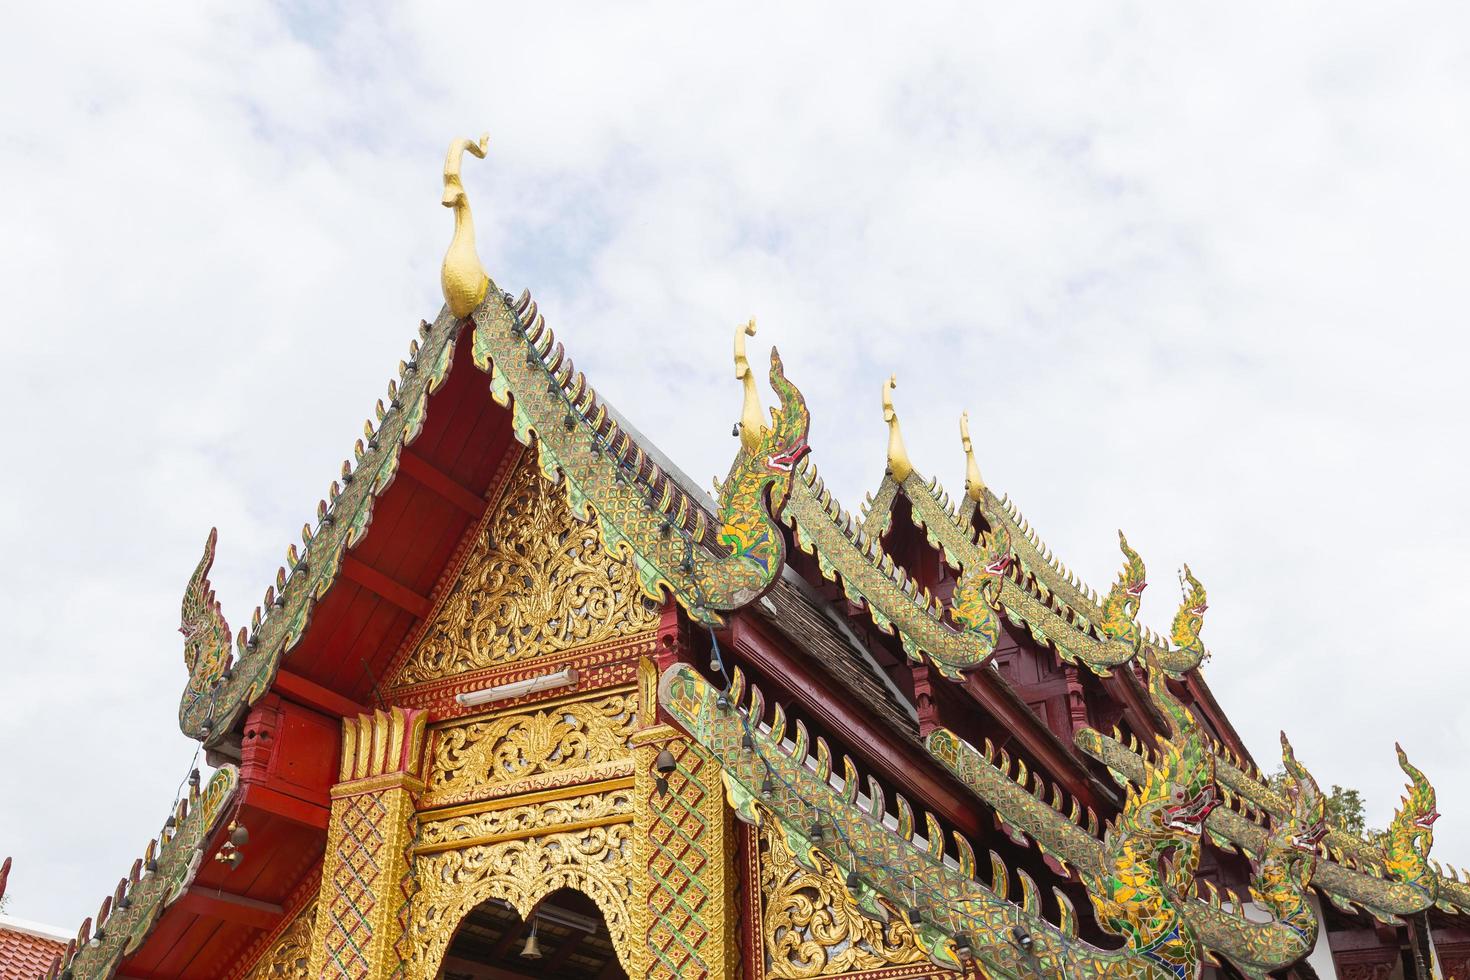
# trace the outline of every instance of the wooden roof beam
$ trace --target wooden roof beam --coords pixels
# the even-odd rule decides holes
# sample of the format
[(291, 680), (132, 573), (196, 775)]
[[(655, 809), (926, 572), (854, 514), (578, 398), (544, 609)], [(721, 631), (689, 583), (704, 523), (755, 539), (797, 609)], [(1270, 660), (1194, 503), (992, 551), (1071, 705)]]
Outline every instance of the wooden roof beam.
[(464, 486), (423, 458), (409, 451), (404, 451), (400, 458), (400, 472), (408, 476), (421, 485), (435, 493), (471, 517), (477, 518), (483, 513), (486, 503), (485, 499)]
[(284, 917), (284, 908), (280, 905), (194, 885), (190, 886), (174, 907), (186, 912), (210, 919), (243, 925), (254, 929), (269, 930), (279, 924)]
[(1047, 771), (1047, 776), (1084, 804), (1097, 808), (1116, 800), (1109, 787), (1094, 777), (1075, 748), (1059, 739), (1051, 729), (1042, 723), (1004, 679), (987, 667), (967, 672), (960, 686), (993, 718), (1016, 738)]
[(249, 807), (281, 818), (290, 822), (325, 831), (330, 824), (330, 810), (323, 806), (257, 783), (244, 785), (241, 801), (241, 807)]
[(327, 715), (345, 718), (367, 713), (369, 708), (330, 689), (285, 669), (279, 669), (272, 690), (289, 700)]
[(349, 580), (375, 594), (380, 598), (420, 619), (427, 618), (431, 609), (430, 600), (387, 576), (351, 555), (343, 556), (342, 573)]

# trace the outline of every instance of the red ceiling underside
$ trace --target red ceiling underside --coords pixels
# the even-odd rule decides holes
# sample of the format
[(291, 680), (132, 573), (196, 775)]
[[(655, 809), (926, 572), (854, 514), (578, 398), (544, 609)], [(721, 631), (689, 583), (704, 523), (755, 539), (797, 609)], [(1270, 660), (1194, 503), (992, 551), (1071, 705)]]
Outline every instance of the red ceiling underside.
[[(418, 621), (412, 613), (343, 576), (314, 611), (312, 624), (298, 646), (282, 661), (282, 667), (363, 703), (371, 701), (374, 682), (385, 683), (389, 662)], [(472, 364), (468, 332), (458, 342), (453, 367), (444, 385), (430, 399), (425, 430), (404, 452), (424, 461), (476, 497), (484, 497), (512, 439), (508, 412), (490, 398), (488, 377)], [(403, 471), (378, 499), (366, 537), (349, 554), (355, 559), (418, 596), (430, 596), (443, 569), (475, 517)]]
[[(248, 766), (243, 766), (240, 799), (247, 801), (237, 816), (251, 830), (244, 860), (233, 870), (212, 859), (224, 838), (213, 841), (190, 893), (169, 907), (141, 949), (122, 963), (120, 977), (216, 980), (290, 912), (319, 864), (325, 841), (324, 828), (310, 823), (328, 805), (327, 789), (336, 775), (338, 719), (289, 703), (274, 750), (284, 768), (254, 783)], [(488, 377), (473, 365), (468, 330), (458, 339), (452, 369), (443, 386), (430, 398), (424, 430), (404, 454), (415, 456), (438, 473), (463, 489), (456, 502), (400, 467), (399, 475), (377, 501), (367, 535), (348, 555), (374, 572), (418, 596), (429, 598), (457, 546), (479, 518), (466, 510), (471, 496), (482, 503), (512, 441), (509, 413), (490, 397)], [(384, 685), (393, 657), (421, 620), (413, 613), (355, 581), (345, 571), (317, 606), (302, 642), (283, 659), (280, 667), (364, 705), (374, 703), (373, 684)], [(256, 803), (272, 792), (279, 803)]]

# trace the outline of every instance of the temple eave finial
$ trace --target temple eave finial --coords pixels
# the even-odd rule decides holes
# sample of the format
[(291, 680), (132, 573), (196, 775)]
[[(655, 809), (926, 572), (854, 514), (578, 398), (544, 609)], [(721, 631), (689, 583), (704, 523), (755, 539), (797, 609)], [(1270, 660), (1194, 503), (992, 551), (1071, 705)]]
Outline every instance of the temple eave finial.
[(882, 397), (883, 417), (889, 428), (889, 437), (887, 451), (887, 471), (897, 483), (902, 484), (913, 473), (914, 469), (903, 441), (900, 425), (892, 399), (892, 393), (896, 386), (896, 375), (891, 375), (884, 383)]
[(738, 431), (743, 449), (748, 453), (756, 452), (761, 442), (764, 420), (754, 373), (749, 364), (746, 351), (746, 337), (756, 335), (756, 322), (754, 316), (744, 324), (736, 327), (734, 339), (735, 377), (743, 383), (743, 402)]
[(962, 444), (966, 457), (965, 492), (970, 499), (978, 503), (982, 501), (985, 489), (985, 485), (973, 451), (973, 446), (968, 423), (968, 411), (961, 413), (960, 422), (960, 428)]
[(477, 142), (461, 137), (451, 142), (446, 158), (443, 175), (444, 190), (441, 203), (455, 212), (454, 234), (444, 259), (441, 271), (441, 284), (446, 302), (455, 317), (466, 317), (483, 301), (489, 282), (477, 254), (473, 222), (466, 193), (461, 180), (461, 167), (465, 150), (481, 159), (485, 158), (489, 137), (487, 132)]

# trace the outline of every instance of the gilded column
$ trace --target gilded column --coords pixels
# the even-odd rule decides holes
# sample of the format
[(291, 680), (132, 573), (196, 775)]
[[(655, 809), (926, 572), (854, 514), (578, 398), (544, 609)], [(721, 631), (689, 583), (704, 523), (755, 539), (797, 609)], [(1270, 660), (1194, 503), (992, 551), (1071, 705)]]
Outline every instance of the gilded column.
[[(646, 725), (631, 738), (635, 757), (634, 866), (632, 923), (634, 928), (636, 977), (645, 978), (716, 978), (728, 980), (737, 976), (739, 951), (734, 890), (734, 830), (729, 809), (725, 804), (719, 764), (702, 749), (663, 723), (646, 724), (655, 717), (657, 669), (650, 660), (640, 663), (640, 710)], [(661, 751), (667, 749), (673, 761), (673, 770), (663, 774), (655, 768)]]
[(412, 885), (407, 856), (413, 828), (415, 795), (422, 791), (426, 713), (394, 707), (343, 721), (342, 763), (339, 782), (331, 791), (332, 807), (309, 973), (311, 977), (374, 980), (391, 976), (401, 960), (395, 948), (403, 931), (403, 917)]

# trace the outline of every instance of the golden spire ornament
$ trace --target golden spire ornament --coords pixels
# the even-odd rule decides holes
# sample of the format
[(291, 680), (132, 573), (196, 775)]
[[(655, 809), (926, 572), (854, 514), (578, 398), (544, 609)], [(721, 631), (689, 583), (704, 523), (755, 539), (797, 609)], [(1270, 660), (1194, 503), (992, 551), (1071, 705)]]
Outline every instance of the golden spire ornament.
[(455, 225), (452, 239), (443, 261), (441, 272), (441, 284), (446, 302), (455, 317), (467, 317), (483, 301), (489, 282), (476, 251), (474, 227), (468, 200), (460, 175), (464, 151), (468, 151), (478, 158), (485, 158), (488, 141), (488, 133), (482, 135), (478, 143), (460, 137), (451, 142), (446, 158), (443, 175), (444, 190), (442, 200), (443, 206), (454, 209)]
[(756, 321), (753, 317), (746, 323), (736, 328), (734, 338), (735, 377), (743, 384), (743, 403), (739, 427), (739, 435), (743, 449), (749, 454), (756, 452), (760, 444), (762, 432), (765, 428), (763, 415), (754, 373), (751, 369), (746, 352), (746, 337), (756, 335)]
[(887, 451), (887, 471), (897, 483), (903, 484), (914, 469), (904, 444), (898, 419), (892, 400), (892, 393), (896, 386), (896, 375), (892, 375), (884, 384), (882, 397), (883, 417), (889, 428), (889, 437)]
[(974, 453), (968, 422), (968, 411), (961, 413), (960, 422), (960, 429), (962, 444), (966, 457), (965, 492), (970, 499), (978, 503), (982, 501), (985, 487)]

